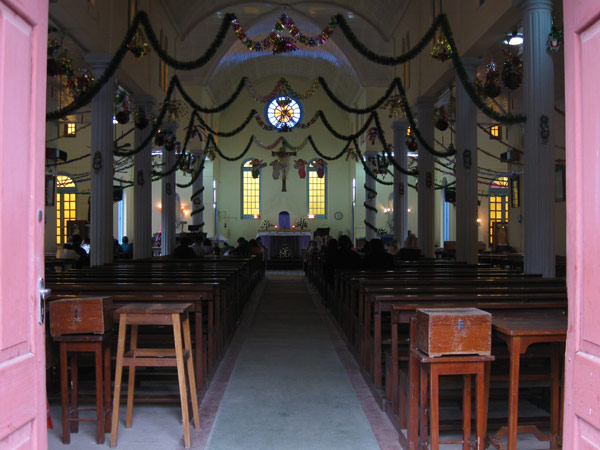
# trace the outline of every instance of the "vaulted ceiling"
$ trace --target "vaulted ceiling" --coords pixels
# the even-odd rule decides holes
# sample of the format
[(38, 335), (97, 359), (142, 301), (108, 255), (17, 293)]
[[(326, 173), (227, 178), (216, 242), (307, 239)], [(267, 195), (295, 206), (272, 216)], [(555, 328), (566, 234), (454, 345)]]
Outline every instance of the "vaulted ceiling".
[[(278, 17), (285, 13), (292, 18), (299, 29), (307, 35), (317, 35), (328, 25), (332, 16), (342, 13), (358, 37), (377, 53), (394, 54), (394, 44), (391, 37), (405, 10), (409, 0), (349, 0), (309, 1), (296, 0), (261, 2), (247, 2), (236, 0), (185, 0), (173, 1), (163, 0), (163, 4), (167, 7), (183, 41), (177, 52), (185, 59), (200, 56), (213, 39), (225, 13), (234, 13), (249, 37), (255, 40), (263, 39), (271, 31)], [(180, 74), (184, 81), (208, 86), (217, 100), (230, 93), (243, 74), (253, 81), (270, 76), (303, 76), (309, 81), (320, 75), (325, 76), (331, 87), (343, 86), (344, 101), (351, 101), (361, 86), (387, 86), (393, 75), (392, 69), (379, 67), (375, 71), (372, 65), (356, 52), (337, 29), (326, 45), (313, 48), (303, 47), (298, 51), (274, 57), (270, 52), (250, 52), (229, 30), (224, 44), (209, 64), (200, 70)]]

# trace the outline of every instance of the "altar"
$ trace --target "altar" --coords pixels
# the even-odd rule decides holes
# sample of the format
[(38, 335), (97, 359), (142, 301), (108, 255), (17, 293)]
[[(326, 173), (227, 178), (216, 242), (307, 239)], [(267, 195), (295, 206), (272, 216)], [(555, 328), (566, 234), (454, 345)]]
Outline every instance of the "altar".
[(260, 237), (262, 242), (266, 249), (267, 260), (278, 258), (279, 252), (286, 245), (290, 250), (292, 254), (291, 258), (301, 258), (303, 249), (307, 248), (312, 236), (309, 231), (282, 230), (267, 230), (257, 232), (257, 238)]

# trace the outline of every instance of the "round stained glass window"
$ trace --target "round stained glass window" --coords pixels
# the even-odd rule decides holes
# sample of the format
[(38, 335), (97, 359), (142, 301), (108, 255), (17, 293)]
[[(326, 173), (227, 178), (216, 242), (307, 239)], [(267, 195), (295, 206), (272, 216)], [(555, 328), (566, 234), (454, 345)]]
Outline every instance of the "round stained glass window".
[(300, 104), (293, 98), (284, 96), (280, 96), (271, 101), (267, 107), (266, 112), (267, 118), (272, 126), (278, 128), (288, 127), (291, 128), (295, 127), (301, 119), (302, 115), (302, 109)]

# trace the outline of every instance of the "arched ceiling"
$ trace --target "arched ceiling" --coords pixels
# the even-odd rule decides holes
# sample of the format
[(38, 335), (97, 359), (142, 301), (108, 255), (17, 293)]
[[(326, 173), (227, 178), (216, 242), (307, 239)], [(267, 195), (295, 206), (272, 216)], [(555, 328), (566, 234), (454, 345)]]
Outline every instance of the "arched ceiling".
[[(299, 29), (307, 35), (319, 34), (328, 24), (332, 16), (339, 13), (344, 14), (358, 38), (375, 51), (384, 54), (394, 54), (394, 44), (390, 38), (406, 7), (408, 0), (353, 1), (349, 0), (335, 0), (320, 2), (295, 1), (247, 2), (232, 0), (180, 0), (176, 2), (164, 1), (169, 10), (172, 19), (181, 34), (182, 44), (178, 50), (178, 57), (185, 59), (194, 58), (202, 54), (213, 39), (220, 25), (224, 14), (230, 12), (236, 14), (239, 22), (251, 39), (261, 40), (271, 31), (278, 17), (285, 13), (292, 18)], [(375, 67), (356, 52), (337, 28), (327, 44), (314, 48), (300, 47), (298, 51), (285, 54), (273, 55), (269, 52), (249, 52), (230, 29), (223, 45), (209, 64), (199, 70), (180, 74), (185, 83), (207, 85), (217, 101), (227, 96), (237, 84), (242, 76), (247, 76), (253, 82), (265, 77), (296, 76), (305, 77), (309, 82), (320, 75), (325, 77), (331, 88), (343, 95), (343, 100), (348, 102), (354, 99), (361, 86), (387, 86), (393, 75), (393, 69), (379, 66)]]

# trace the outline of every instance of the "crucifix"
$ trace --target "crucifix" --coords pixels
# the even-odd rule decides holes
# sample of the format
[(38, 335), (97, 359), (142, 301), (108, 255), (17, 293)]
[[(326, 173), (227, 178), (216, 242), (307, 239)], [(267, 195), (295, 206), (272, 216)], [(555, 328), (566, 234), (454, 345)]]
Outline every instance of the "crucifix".
[(276, 152), (272, 152), (272, 156), (276, 156), (279, 158), (269, 164), (273, 167), (273, 179), (279, 179), (280, 174), (282, 179), (282, 192), (287, 192), (286, 183), (287, 169), (289, 165), (288, 160), (289, 156), (296, 156), (296, 152), (286, 152), (284, 147), (282, 146), (280, 150)]

